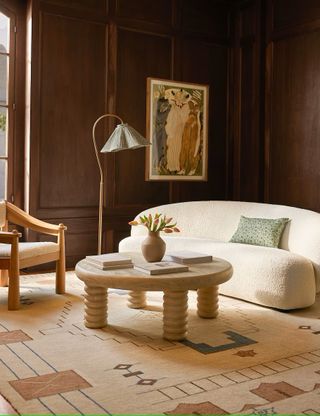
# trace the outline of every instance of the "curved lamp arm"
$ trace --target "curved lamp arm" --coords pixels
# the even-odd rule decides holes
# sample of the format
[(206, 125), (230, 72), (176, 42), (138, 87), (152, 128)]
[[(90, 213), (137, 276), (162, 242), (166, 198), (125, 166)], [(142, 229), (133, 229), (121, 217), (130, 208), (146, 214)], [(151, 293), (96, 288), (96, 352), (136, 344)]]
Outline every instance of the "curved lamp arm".
[(98, 123), (103, 119), (107, 117), (113, 117), (117, 118), (123, 125), (123, 120), (118, 116), (114, 114), (108, 113), (99, 117), (95, 122), (92, 129), (92, 136), (95, 153), (99, 169), (100, 174), (100, 178), (99, 201), (99, 211), (98, 234), (98, 252), (99, 256), (101, 254), (102, 236), (102, 219), (103, 199), (103, 190), (104, 186), (103, 177), (102, 167), (97, 147), (95, 135), (95, 130)]
[(113, 117), (117, 118), (123, 125), (123, 120), (118, 116), (114, 114), (110, 113), (108, 113), (99, 117), (95, 122), (92, 129), (92, 136), (95, 153), (99, 169), (100, 173), (101, 180), (103, 180), (103, 175), (102, 168), (100, 160), (96, 142), (95, 134), (95, 130), (98, 123), (103, 119), (107, 117)]

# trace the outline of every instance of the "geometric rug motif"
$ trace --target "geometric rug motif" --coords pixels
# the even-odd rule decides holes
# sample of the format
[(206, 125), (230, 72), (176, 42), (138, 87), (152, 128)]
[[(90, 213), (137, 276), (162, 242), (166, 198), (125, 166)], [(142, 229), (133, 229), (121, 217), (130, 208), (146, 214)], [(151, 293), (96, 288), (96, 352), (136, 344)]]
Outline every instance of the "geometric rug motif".
[(83, 283), (71, 272), (67, 272), (67, 294), (58, 296), (54, 292), (54, 274), (21, 276), (21, 293), (23, 302), (19, 311), (7, 312), (7, 288), (0, 288), (0, 392), (20, 413), (27, 414), (260, 414), (320, 414), (320, 299), (310, 308), (287, 312), (282, 312), (222, 296), (219, 300), (219, 316), (215, 319), (200, 319), (196, 310), (196, 292), (189, 291), (188, 328), (187, 340), (181, 342), (167, 341), (162, 338), (162, 292), (147, 293), (147, 308), (140, 310), (127, 308), (127, 292), (119, 290), (110, 290), (108, 297), (108, 325), (100, 329), (87, 329), (83, 323)]
[(15, 331), (0, 332), (0, 345), (15, 343), (25, 341), (32, 340), (32, 338), (31, 338), (21, 330), (13, 330)]
[(31, 377), (19, 380), (9, 381), (9, 383), (25, 400), (29, 400), (36, 398), (48, 396), (89, 387), (93, 387), (88, 383), (83, 378), (73, 371), (68, 370), (44, 375)]
[(227, 350), (243, 346), (251, 345), (257, 342), (249, 338), (243, 336), (232, 331), (225, 331), (224, 333), (229, 337), (227, 338), (234, 342), (220, 345), (216, 346), (211, 346), (205, 343), (194, 343), (186, 339), (180, 342), (187, 346), (188, 346), (204, 354), (209, 354)]

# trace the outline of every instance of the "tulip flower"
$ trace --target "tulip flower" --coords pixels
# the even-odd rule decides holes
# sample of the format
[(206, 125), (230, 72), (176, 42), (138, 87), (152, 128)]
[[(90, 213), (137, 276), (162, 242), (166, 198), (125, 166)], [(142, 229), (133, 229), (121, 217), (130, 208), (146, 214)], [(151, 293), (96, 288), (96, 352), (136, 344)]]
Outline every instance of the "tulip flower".
[(139, 224), (139, 222), (134, 220), (132, 222), (131, 220), (128, 224), (132, 226), (140, 225)]
[(133, 226), (142, 225), (146, 227), (149, 231), (156, 232), (164, 231), (166, 233), (180, 232), (179, 228), (176, 227), (177, 222), (173, 222), (173, 217), (168, 218), (165, 214), (158, 213), (152, 214), (150, 213), (147, 215), (144, 214), (139, 216), (139, 220), (134, 220), (129, 222), (129, 225)]

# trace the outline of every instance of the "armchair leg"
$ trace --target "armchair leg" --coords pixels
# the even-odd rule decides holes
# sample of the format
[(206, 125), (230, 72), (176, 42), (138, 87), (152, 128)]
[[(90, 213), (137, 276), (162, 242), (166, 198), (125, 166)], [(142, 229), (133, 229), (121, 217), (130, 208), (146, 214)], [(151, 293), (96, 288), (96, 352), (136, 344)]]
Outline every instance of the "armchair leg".
[(0, 273), (0, 287), (4, 287), (8, 286), (8, 270), (1, 270)]
[(13, 310), (18, 310), (20, 306), (20, 293), (19, 274), (19, 270), (10, 270), (9, 279), (8, 300), (8, 310), (12, 311)]
[(13, 241), (11, 247), (11, 256), (9, 272), (9, 279), (8, 300), (8, 310), (18, 310), (20, 305), (20, 293), (19, 270), (19, 256), (18, 245), (19, 233), (14, 230), (13, 233), (15, 233), (16, 238)]
[(64, 259), (61, 259), (56, 262), (56, 293), (59, 294), (64, 294), (65, 292), (65, 264)]
[(59, 259), (56, 263), (56, 293), (59, 294), (64, 294), (65, 292), (65, 243), (64, 232), (65, 228), (63, 224), (59, 224), (59, 233), (58, 237), (59, 251)]

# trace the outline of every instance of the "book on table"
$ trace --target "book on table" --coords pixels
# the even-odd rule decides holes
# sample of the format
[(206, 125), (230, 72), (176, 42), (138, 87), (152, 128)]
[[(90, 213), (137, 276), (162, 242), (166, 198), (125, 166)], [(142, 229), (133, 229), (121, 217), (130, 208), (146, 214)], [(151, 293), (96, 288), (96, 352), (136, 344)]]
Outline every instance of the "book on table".
[(163, 262), (151, 263), (144, 263), (136, 264), (135, 263), (134, 268), (139, 271), (150, 275), (158, 275), (162, 274), (173, 273), (184, 272), (189, 270), (188, 266), (183, 265), (173, 262), (169, 262), (161, 261)]
[(171, 261), (183, 264), (198, 264), (203, 263), (212, 262), (213, 258), (211, 255), (186, 250), (184, 251), (180, 250), (182, 251), (176, 251), (168, 252), (166, 255), (166, 259), (170, 260)]
[(123, 255), (119, 253), (105, 253), (107, 254), (98, 255), (94, 255), (86, 256), (86, 261), (91, 264), (103, 269), (110, 268), (126, 268), (133, 267), (132, 259), (129, 256)]
[(133, 263), (129, 263), (112, 265), (106, 265), (100, 264), (94, 261), (89, 260), (91, 259), (86, 259), (87, 264), (88, 264), (101, 270), (110, 270), (123, 269), (127, 269), (135, 267)]

